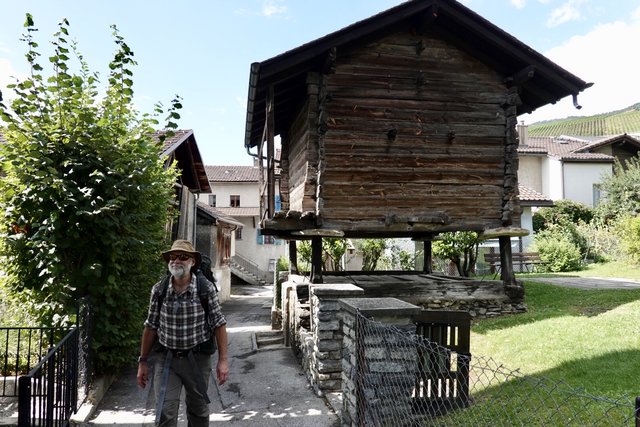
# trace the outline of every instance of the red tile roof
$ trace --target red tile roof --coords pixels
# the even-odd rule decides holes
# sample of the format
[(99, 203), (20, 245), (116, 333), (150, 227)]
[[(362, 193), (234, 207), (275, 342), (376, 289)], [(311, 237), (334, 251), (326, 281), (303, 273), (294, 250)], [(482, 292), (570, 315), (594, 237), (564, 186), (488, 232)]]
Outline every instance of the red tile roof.
[(518, 184), (519, 194), (519, 198), (522, 206), (553, 206), (553, 201), (542, 194), (522, 184)]
[(540, 154), (564, 160), (601, 161), (614, 162), (614, 157), (606, 154), (590, 152), (590, 149), (604, 145), (601, 140), (612, 141), (610, 137), (602, 137), (595, 142), (591, 139), (566, 136), (561, 136), (557, 137), (531, 137), (527, 138), (526, 143), (518, 147), (518, 152), (523, 155), (532, 154)]

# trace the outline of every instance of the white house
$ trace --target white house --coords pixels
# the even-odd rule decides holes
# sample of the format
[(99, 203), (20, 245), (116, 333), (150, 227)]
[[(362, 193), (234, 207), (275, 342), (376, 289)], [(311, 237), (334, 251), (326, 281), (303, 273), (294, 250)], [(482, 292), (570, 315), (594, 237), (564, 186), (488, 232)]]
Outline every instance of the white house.
[(519, 183), (553, 200), (567, 199), (582, 203), (591, 207), (596, 206), (600, 197), (600, 184), (604, 175), (612, 173), (615, 160), (623, 162), (630, 157), (637, 156), (640, 146), (640, 140), (633, 136), (626, 134), (611, 136), (601, 136), (577, 137), (573, 136), (539, 137), (529, 136), (526, 125), (519, 125), (520, 144), (518, 149), (519, 161), (518, 179)]
[(231, 260), (232, 272), (245, 280), (250, 279), (242, 273), (251, 273), (259, 281), (269, 283), (273, 282), (275, 267), (278, 258), (288, 256), (288, 246), (285, 241), (261, 234), (259, 226), (260, 204), (260, 169), (256, 166), (204, 166), (213, 192), (199, 195), (199, 200), (218, 212), (232, 218), (243, 225), (235, 231), (234, 254)]

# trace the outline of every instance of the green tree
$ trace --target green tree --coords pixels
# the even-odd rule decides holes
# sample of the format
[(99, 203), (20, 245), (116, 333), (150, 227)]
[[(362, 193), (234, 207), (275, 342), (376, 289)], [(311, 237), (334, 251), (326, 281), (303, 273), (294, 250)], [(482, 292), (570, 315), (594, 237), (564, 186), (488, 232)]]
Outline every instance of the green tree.
[(604, 198), (598, 205), (595, 210), (596, 217), (600, 223), (607, 224), (611, 223), (622, 216), (629, 215), (635, 216), (640, 214), (640, 158), (636, 156), (627, 160), (623, 163), (618, 161), (614, 164), (613, 173), (603, 177), (600, 188)]
[(474, 270), (478, 254), (478, 234), (474, 232), (457, 231), (459, 232), (446, 232), (440, 234), (440, 240), (435, 241), (432, 248), (434, 257), (451, 260), (455, 265), (460, 276), (469, 277)]
[(342, 271), (342, 259), (348, 248), (347, 240), (343, 238), (324, 238), (322, 244), (324, 254), (323, 259), (324, 262), (329, 264), (331, 271)]
[[(165, 226), (169, 217), (176, 172), (174, 168), (165, 170), (159, 143), (152, 136), (158, 115), (166, 113), (158, 104), (153, 114), (139, 115), (133, 107), (133, 53), (114, 26), (113, 31), (116, 47), (103, 97), (99, 99), (98, 74), (91, 72), (74, 42), (69, 42), (68, 21), (62, 20), (53, 38), (54, 53), (49, 59), (52, 69), (48, 77), (43, 75), (44, 68), (39, 63), (38, 45), (32, 36), (36, 30), (31, 15), (27, 14), (24, 39), (28, 48), (26, 57), (31, 70), (31, 77), (8, 86), (16, 95), (9, 108), (0, 102), (0, 114), (7, 127), (2, 130), (7, 141), (0, 149), (0, 160), (4, 174), (0, 180), (2, 268), (7, 274), (8, 283), (13, 291), (29, 290), (38, 306), (39, 321), (49, 325), (73, 322), (79, 299), (87, 301), (94, 311), (92, 350), (95, 370), (99, 373), (117, 372), (135, 354), (150, 288), (161, 272), (158, 254), (166, 243)], [(179, 99), (174, 99), (167, 112), (168, 128), (174, 128), (180, 106)], [(79, 71), (71, 70), (71, 59), (76, 57)]]
[(383, 256), (389, 244), (388, 239), (366, 239), (358, 243), (363, 259), (362, 271), (374, 271), (378, 266), (378, 262)]
[[(342, 271), (342, 266), (341, 261), (348, 248), (347, 240), (343, 238), (322, 238), (322, 256), (323, 270), (326, 270), (326, 265), (330, 271)], [(299, 261), (299, 264), (303, 266), (310, 266), (312, 259), (312, 246), (310, 241), (299, 241), (297, 244), (297, 249)]]

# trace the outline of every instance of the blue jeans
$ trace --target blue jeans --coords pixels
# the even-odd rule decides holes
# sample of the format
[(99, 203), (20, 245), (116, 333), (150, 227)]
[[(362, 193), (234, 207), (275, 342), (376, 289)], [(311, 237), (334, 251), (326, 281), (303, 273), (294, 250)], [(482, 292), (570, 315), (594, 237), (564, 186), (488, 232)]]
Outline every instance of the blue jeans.
[[(163, 406), (159, 424), (160, 427), (173, 427), (177, 425), (180, 397), (183, 386), (185, 390), (185, 400), (189, 427), (209, 427), (209, 410), (208, 405), (198, 388), (198, 380), (195, 376), (194, 369), (187, 357), (178, 358), (174, 356), (171, 361)], [(193, 353), (197, 366), (197, 371), (202, 377), (206, 391), (212, 367), (212, 355), (203, 353)], [(158, 403), (163, 371), (166, 358), (164, 353), (157, 353), (154, 369), (154, 385), (156, 404)]]

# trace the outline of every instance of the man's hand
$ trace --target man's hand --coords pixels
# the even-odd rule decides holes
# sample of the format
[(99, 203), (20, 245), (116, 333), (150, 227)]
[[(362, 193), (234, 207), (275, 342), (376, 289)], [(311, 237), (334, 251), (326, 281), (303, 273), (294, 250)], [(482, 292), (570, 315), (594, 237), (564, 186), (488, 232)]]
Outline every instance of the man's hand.
[(148, 381), (148, 364), (145, 362), (141, 363), (140, 362), (138, 366), (137, 379), (137, 383), (140, 387), (144, 389), (145, 388)]
[(226, 358), (222, 359), (223, 358), (219, 358), (216, 370), (218, 382), (221, 386), (223, 384), (227, 381), (229, 374), (229, 368), (228, 361)]

